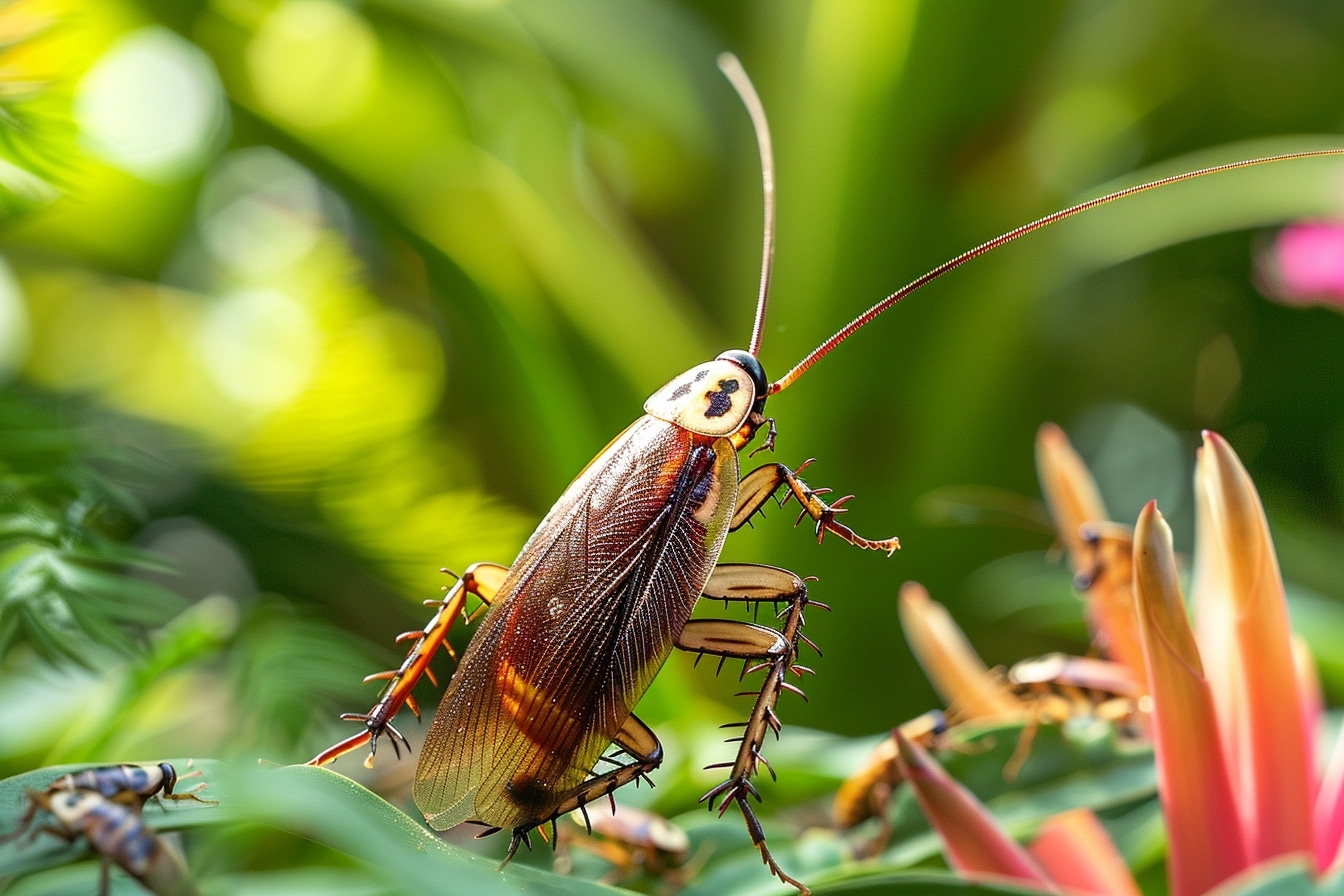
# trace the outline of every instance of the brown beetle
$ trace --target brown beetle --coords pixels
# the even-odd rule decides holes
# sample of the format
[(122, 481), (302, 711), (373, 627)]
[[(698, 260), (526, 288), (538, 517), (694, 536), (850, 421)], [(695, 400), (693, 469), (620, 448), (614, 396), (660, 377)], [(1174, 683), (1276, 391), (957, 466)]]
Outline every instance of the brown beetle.
[[(1088, 209), (1157, 186), (1272, 159), (1250, 160), (1170, 177), (1085, 202), (1016, 229), (952, 259), (871, 307), (771, 384), (759, 361), (774, 242), (774, 191), (769, 137), (759, 100), (736, 59), (726, 53), (719, 62), (749, 108), (761, 150), (765, 187), (765, 235), (759, 300), (749, 350), (731, 350), (676, 377), (646, 401), (645, 414), (611, 442), (563, 493), (509, 567), (475, 563), (448, 592), (425, 629), (401, 636), (416, 641), (399, 670), (369, 676), (389, 682), (369, 713), (342, 716), (363, 723), (365, 729), (317, 755), (310, 764), (325, 764), (368, 743), (372, 752), (382, 735), (409, 747), (391, 723), (403, 704), (420, 713), (411, 692), (472, 595), (490, 606), (440, 702), (418, 763), (413, 797), (432, 827), (442, 830), (469, 820), (512, 833), (506, 863), (531, 831), (647, 775), (663, 761), (659, 739), (631, 711), (673, 648), (744, 661), (765, 674), (726, 779), (702, 798), (721, 812), (736, 803), (764, 860), (776, 877), (808, 892), (774, 861), (750, 802), (767, 732), (781, 728), (774, 709), (783, 690), (798, 691), (785, 675), (806, 670), (796, 662), (806, 606), (812, 605), (802, 579), (782, 568), (717, 562), (727, 534), (745, 524), (773, 495), (796, 498), (821, 537), (828, 531), (857, 546), (893, 552), (899, 541), (865, 539), (837, 521), (847, 497), (829, 504), (788, 466), (772, 462), (740, 478), (739, 454), (764, 427), (764, 449), (773, 448), (774, 420), (763, 415), (766, 398), (788, 387), (816, 362), (872, 319), (935, 278), (1011, 240)], [(699, 598), (783, 606), (781, 631), (741, 621), (689, 619)], [(601, 772), (594, 768), (613, 743), (629, 759)], [(1298, 158), (1341, 151), (1299, 153), (1274, 159)]]

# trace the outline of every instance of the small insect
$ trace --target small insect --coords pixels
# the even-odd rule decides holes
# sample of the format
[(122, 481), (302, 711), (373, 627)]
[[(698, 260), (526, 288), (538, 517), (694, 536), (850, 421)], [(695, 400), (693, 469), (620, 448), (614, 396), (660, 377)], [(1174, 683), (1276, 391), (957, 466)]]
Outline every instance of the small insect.
[[(764, 414), (766, 398), (784, 390), (847, 338), (909, 294), (973, 258), (1047, 225), (1116, 199), (1177, 181), (1272, 160), (1250, 160), (1169, 177), (1090, 200), (1018, 228), (948, 261), (879, 302), (837, 332), (772, 384), (759, 360), (774, 247), (774, 190), (770, 140), (761, 103), (736, 58), (725, 53), (719, 64), (748, 106), (762, 158), (765, 218), (762, 275), (749, 349), (728, 351), (677, 376), (646, 400), (643, 415), (612, 441), (563, 493), (509, 567), (479, 562), (465, 569), (423, 630), (402, 636), (415, 641), (400, 669), (369, 677), (389, 682), (369, 713), (344, 715), (365, 728), (310, 760), (319, 766), (368, 744), (371, 762), (379, 739), (387, 735), (397, 753), (409, 743), (391, 724), (403, 705), (420, 715), (412, 691), (471, 596), (489, 606), (437, 709), (418, 762), (413, 798), (431, 826), (440, 831), (470, 820), (511, 834), (506, 863), (534, 830), (650, 774), (664, 759), (659, 739), (631, 711), (673, 649), (747, 662), (752, 671), (765, 672), (725, 781), (702, 797), (712, 809), (737, 805), (763, 861), (780, 880), (809, 892), (775, 862), (751, 804), (766, 735), (782, 726), (775, 710), (783, 691), (800, 692), (786, 675), (811, 671), (797, 664), (806, 607), (815, 606), (801, 578), (781, 568), (717, 562), (727, 534), (747, 523), (775, 495), (796, 499), (821, 540), (827, 531), (857, 547), (895, 552), (898, 539), (864, 539), (839, 521), (849, 495), (829, 503), (800, 477), (802, 470), (771, 462), (741, 477), (738, 456), (764, 430), (760, 451), (774, 449), (775, 421)], [(740, 621), (689, 618), (699, 598), (783, 606), (780, 630)], [(1274, 160), (1344, 152), (1332, 150), (1282, 155)], [(603, 755), (613, 743), (627, 761)], [(597, 771), (598, 761), (612, 761), (615, 767)]]
[(691, 842), (684, 830), (657, 814), (622, 804), (616, 804), (613, 812), (598, 810), (579, 817), (571, 816), (571, 823), (558, 828), (556, 870), (567, 874), (572, 864), (568, 851), (577, 848), (593, 853), (613, 866), (613, 870), (602, 878), (603, 882), (617, 884), (641, 875), (663, 879), (673, 889), (688, 880), (690, 870)]
[(1014, 780), (1027, 760), (1037, 729), (1043, 724), (1064, 724), (1076, 719), (1092, 718), (1110, 723), (1123, 733), (1137, 733), (1142, 727), (1141, 712), (1145, 703), (1141, 687), (1128, 667), (1115, 661), (1053, 653), (1017, 662), (1007, 671), (1006, 677), (1014, 696), (1021, 700), (1025, 708), (1026, 725), (1004, 773), (1005, 780)]
[(153, 765), (128, 764), (90, 768), (60, 776), (48, 786), (47, 793), (51, 794), (60, 791), (89, 790), (100, 794), (106, 799), (140, 808), (151, 799), (179, 801), (188, 800), (213, 805), (217, 802), (196, 795), (208, 785), (201, 783), (186, 791), (179, 793), (174, 792), (179, 781), (202, 776), (198, 768), (180, 777), (172, 763), (161, 762)]
[(1008, 670), (1007, 677), (1015, 692), (1024, 697), (1042, 693), (1075, 692), (1090, 699), (1094, 703), (1100, 700), (1121, 699), (1136, 700), (1142, 691), (1129, 667), (1117, 662), (1093, 657), (1075, 656), (1057, 652), (1019, 661)]
[[(101, 864), (99, 895), (107, 896), (109, 889), (108, 864), (116, 864), (157, 896), (200, 896), (182, 859), (141, 817), (139, 806), (114, 801), (93, 790), (52, 788), (46, 791), (28, 791), (29, 807), (19, 828), (3, 839), (8, 840), (26, 833), (31, 837), (43, 832), (72, 843), (82, 837), (99, 856)], [(36, 827), (31, 826), (39, 808), (53, 817), (55, 823)]]
[[(832, 805), (832, 820), (838, 828), (845, 830), (855, 827), (867, 819), (876, 817), (881, 825), (881, 832), (876, 840), (863, 849), (864, 855), (870, 855), (884, 845), (889, 834), (888, 810), (892, 796), (903, 780), (897, 761), (897, 747), (894, 737), (888, 737), (878, 744), (863, 767), (841, 784)], [(936, 748), (941, 744), (948, 730), (947, 718), (941, 710), (931, 710), (899, 726), (899, 730), (907, 740), (918, 743), (927, 749)]]

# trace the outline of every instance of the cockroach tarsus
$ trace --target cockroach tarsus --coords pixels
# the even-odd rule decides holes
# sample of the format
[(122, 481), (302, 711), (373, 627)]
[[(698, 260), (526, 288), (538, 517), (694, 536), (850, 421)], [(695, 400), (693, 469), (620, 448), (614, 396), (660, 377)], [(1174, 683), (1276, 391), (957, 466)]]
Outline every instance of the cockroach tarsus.
[[(729, 351), (676, 377), (645, 402), (645, 414), (611, 442), (564, 492), (509, 567), (475, 563), (449, 590), (422, 631), (399, 669), (370, 677), (388, 682), (369, 713), (344, 715), (364, 728), (309, 761), (319, 766), (368, 744), (370, 764), (379, 738), (387, 734), (396, 753), (410, 745), (391, 723), (403, 705), (420, 714), (411, 692), (472, 596), (489, 605), (435, 713), (417, 765), (414, 798), (430, 825), (439, 831), (469, 820), (512, 833), (505, 864), (532, 831), (646, 776), (662, 762), (662, 746), (632, 710), (673, 648), (725, 659), (740, 659), (764, 674), (734, 758), (725, 781), (701, 798), (721, 813), (736, 803), (762, 859), (776, 877), (807, 894), (807, 886), (785, 873), (773, 857), (749, 799), (760, 798), (751, 780), (766, 763), (760, 751), (768, 734), (781, 730), (775, 707), (783, 691), (802, 692), (785, 677), (804, 670), (796, 663), (808, 597), (804, 579), (777, 567), (717, 563), (727, 533), (744, 525), (775, 495), (796, 499), (821, 540), (827, 531), (858, 547), (895, 552), (898, 539), (867, 540), (837, 520), (850, 496), (827, 503), (827, 490), (810, 488), (795, 469), (773, 462), (740, 477), (739, 454), (764, 429), (761, 450), (774, 448), (775, 421), (763, 414), (766, 398), (789, 387), (810, 367), (869, 321), (927, 283), (998, 246), (1085, 210), (1167, 184), (1264, 162), (1344, 153), (1340, 150), (1319, 150), (1220, 165), (1132, 187), (1054, 213), (975, 247), (918, 278), (861, 314), (772, 384), (759, 361), (774, 248), (774, 175), (769, 133), (760, 101), (736, 58), (724, 53), (718, 62), (749, 110), (762, 160), (765, 218), (760, 289), (749, 349)], [(699, 598), (783, 605), (781, 630), (739, 621), (689, 618)], [(629, 759), (601, 772), (594, 768), (612, 744)]]

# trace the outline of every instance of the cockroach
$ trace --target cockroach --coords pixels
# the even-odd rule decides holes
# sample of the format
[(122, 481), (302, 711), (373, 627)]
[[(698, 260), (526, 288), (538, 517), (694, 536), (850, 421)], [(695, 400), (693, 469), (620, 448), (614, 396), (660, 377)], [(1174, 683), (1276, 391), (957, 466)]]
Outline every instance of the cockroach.
[(600, 808), (576, 818), (571, 814), (571, 823), (558, 828), (556, 868), (566, 874), (571, 863), (568, 852), (575, 847), (593, 853), (613, 866), (612, 872), (602, 878), (603, 882), (615, 884), (639, 875), (661, 878), (674, 888), (686, 880), (691, 851), (691, 842), (685, 831), (660, 815), (623, 804), (617, 804), (611, 813)]
[(1005, 780), (1014, 780), (1028, 757), (1037, 730), (1041, 724), (1064, 724), (1075, 719), (1093, 718), (1115, 725), (1123, 733), (1133, 733), (1142, 728), (1140, 715), (1145, 702), (1140, 685), (1129, 668), (1121, 663), (1089, 657), (1053, 653), (1020, 661), (1008, 669), (1006, 678), (1013, 694), (1024, 705), (1026, 722), (1017, 746), (1004, 771)]
[(1083, 656), (1075, 656), (1057, 652), (1019, 661), (1008, 669), (1007, 678), (1016, 693), (1026, 696), (1037, 692), (1043, 687), (1075, 690), (1089, 693), (1094, 699), (1126, 698), (1137, 701), (1142, 689), (1129, 667), (1118, 662)]
[[(893, 735), (877, 744), (862, 768), (843, 782), (832, 803), (832, 819), (837, 828), (845, 830), (855, 827), (869, 818), (876, 817), (882, 826), (877, 838), (862, 849), (863, 855), (871, 855), (885, 843), (889, 834), (888, 810), (892, 796), (903, 780), (897, 761), (897, 746)], [(931, 710), (897, 727), (908, 741), (919, 743), (928, 750), (941, 746), (948, 729), (947, 719), (942, 710)]]
[(174, 793), (176, 786), (181, 780), (202, 776), (199, 768), (180, 776), (171, 763), (161, 762), (156, 764), (128, 764), (90, 768), (60, 776), (48, 786), (47, 792), (86, 790), (96, 792), (109, 800), (141, 808), (151, 799), (178, 801), (187, 800), (212, 805), (216, 802), (196, 795), (207, 786), (203, 782), (186, 791)]
[[(72, 843), (82, 837), (99, 857), (101, 865), (99, 895), (107, 896), (109, 889), (108, 868), (115, 863), (157, 896), (199, 896), (199, 891), (191, 880), (183, 859), (142, 819), (139, 806), (114, 801), (95, 790), (53, 788), (43, 791), (27, 792), (28, 809), (19, 828), (3, 839), (9, 840), (28, 832), (30, 837), (45, 833)], [(39, 808), (49, 814), (55, 823), (33, 828), (33, 821)]]
[[(762, 273), (749, 349), (731, 350), (676, 377), (646, 400), (643, 416), (615, 438), (568, 486), (509, 567), (481, 562), (468, 567), (441, 601), (426, 628), (400, 637), (415, 642), (399, 669), (369, 677), (389, 682), (370, 712), (342, 716), (362, 723), (365, 729), (318, 754), (309, 764), (322, 765), (367, 744), (370, 763), (380, 737), (387, 735), (396, 751), (409, 744), (391, 723), (403, 704), (419, 715), (412, 691), (472, 595), (488, 607), (436, 711), (415, 772), (414, 800), (433, 828), (443, 830), (468, 820), (511, 833), (505, 864), (534, 830), (648, 775), (664, 757), (657, 736), (631, 712), (672, 649), (744, 661), (765, 673), (725, 781), (703, 796), (711, 809), (737, 805), (766, 866), (783, 881), (809, 892), (776, 864), (748, 798), (759, 797), (751, 780), (764, 762), (760, 751), (768, 732), (781, 729), (775, 708), (782, 691), (799, 691), (785, 675), (810, 671), (796, 663), (806, 608), (814, 605), (801, 578), (781, 568), (743, 564), (716, 564), (727, 534), (748, 522), (772, 496), (793, 497), (814, 522), (818, 541), (828, 532), (855, 546), (892, 553), (900, 546), (896, 538), (869, 540), (839, 522), (849, 495), (829, 503), (800, 477), (802, 470), (771, 462), (740, 477), (739, 455), (763, 429), (763, 442), (754, 452), (774, 449), (775, 419), (764, 416), (766, 398), (786, 389), (815, 363), (885, 310), (941, 275), (1007, 242), (1088, 209), (1170, 183), (1269, 161), (1344, 152), (1321, 150), (1232, 163), (1165, 178), (1081, 203), (1006, 233), (946, 262), (884, 299), (846, 325), (772, 384), (759, 360), (774, 247), (774, 185), (769, 135), (761, 103), (736, 58), (725, 53), (719, 64), (749, 109), (762, 159), (765, 219)], [(781, 630), (739, 621), (689, 618), (700, 598), (783, 605)], [(613, 743), (629, 762), (602, 756)], [(616, 767), (596, 771), (598, 759), (611, 759)]]

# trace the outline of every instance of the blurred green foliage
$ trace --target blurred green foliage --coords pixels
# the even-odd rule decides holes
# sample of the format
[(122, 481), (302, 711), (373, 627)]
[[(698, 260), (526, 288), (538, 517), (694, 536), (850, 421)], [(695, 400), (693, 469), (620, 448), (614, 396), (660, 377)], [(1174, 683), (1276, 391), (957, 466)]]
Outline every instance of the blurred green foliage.
[[(422, 601), (447, 581), (436, 570), (509, 560), (573, 474), (636, 415), (646, 394), (694, 363), (746, 342), (759, 260), (759, 175), (746, 113), (714, 67), (714, 55), (735, 50), (755, 80), (773, 123), (780, 195), (774, 298), (761, 356), (775, 376), (868, 304), (969, 245), (1108, 186), (1266, 152), (1331, 145), (1344, 121), (1344, 10), (1335, 1), (1144, 0), (1128, 3), (704, 2), (702, 0), (84, 0), (7, 5), (0, 11), (0, 777), (56, 763), (152, 759), (170, 754), (301, 761), (348, 731), (334, 717), (371, 700), (358, 678), (396, 663), (391, 638), (423, 624)], [(1198, 429), (1215, 427), (1234, 443), (1264, 495), (1313, 648), (1320, 657), (1344, 656), (1344, 319), (1330, 309), (1290, 309), (1261, 299), (1252, 269), (1270, 227), (1342, 212), (1341, 164), (1314, 160), (1207, 179), (1113, 206), (1033, 237), (959, 271), (870, 326), (769, 405), (779, 422), (778, 459), (795, 465), (810, 456), (813, 483), (858, 493), (848, 520), (859, 532), (901, 536), (904, 548), (893, 560), (823, 545), (776, 514), (733, 537), (724, 558), (784, 565), (819, 579), (814, 594), (836, 608), (809, 618), (809, 635), (825, 649), (809, 700), (783, 705), (789, 743), (809, 745), (776, 786), (763, 783), (767, 809), (795, 804), (781, 828), (805, 827), (866, 740), (933, 705), (895, 621), (900, 581), (917, 578), (949, 605), (990, 663), (1087, 644), (1067, 573), (1047, 557), (1051, 537), (1039, 521), (1030, 440), (1042, 420), (1068, 428), (1121, 520), (1157, 497), (1177, 533), (1193, 532), (1189, 482)], [(697, 766), (726, 758), (711, 727), (746, 711), (731, 687), (674, 656), (639, 714), (666, 744), (656, 807), (675, 816), (715, 781)], [(268, 849), (263, 871), (281, 888), (290, 864), (320, 876), (350, 860), (338, 838), (308, 853), (299, 838)], [(198, 844), (216, 892), (253, 892), (229, 876), (265, 818), (238, 821), (238, 839)], [(712, 822), (744, 870), (732, 891), (779, 889), (751, 855), (739, 823)], [(382, 762), (362, 779), (403, 805), (411, 763)], [(1327, 696), (1344, 698), (1338, 659), (1323, 664)], [(381, 876), (331, 892), (387, 892)]]

